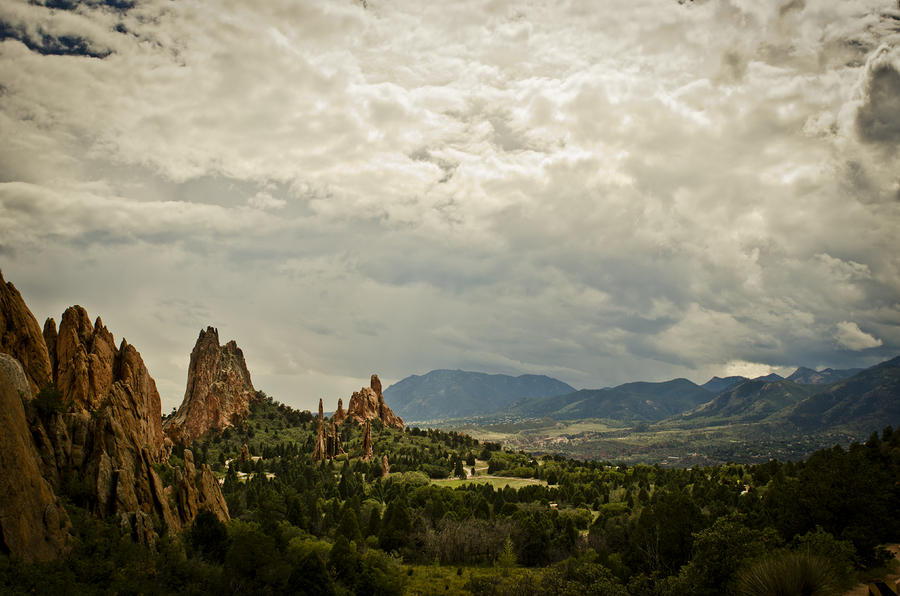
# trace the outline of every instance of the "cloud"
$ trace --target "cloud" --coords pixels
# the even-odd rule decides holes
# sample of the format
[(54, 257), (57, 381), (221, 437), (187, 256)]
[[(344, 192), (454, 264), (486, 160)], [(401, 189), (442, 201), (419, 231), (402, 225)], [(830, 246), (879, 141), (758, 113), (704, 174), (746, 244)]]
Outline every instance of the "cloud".
[(261, 191), (249, 198), (248, 197), (247, 203), (252, 207), (259, 209), (282, 209), (288, 203), (283, 199), (278, 199), (266, 192)]
[(865, 84), (863, 101), (857, 113), (856, 124), (860, 137), (864, 142), (883, 145), (895, 149), (900, 145), (900, 70), (900, 49), (891, 50), (886, 46), (879, 49), (873, 56), (867, 66), (867, 79)]
[[(579, 386), (598, 387), (632, 380), (721, 375), (734, 362), (779, 369), (803, 363), (851, 367), (895, 354), (900, 346), (900, 258), (897, 243), (900, 158), (893, 129), (898, 12), (885, 0), (685, 3), (638, 0), (613, 13), (578, 4), (368, 2), (273, 0), (263, 3), (80, 3), (66, 10), (18, 0), (2, 4), (0, 53), (0, 238), (4, 270), (43, 316), (58, 315), (70, 301), (83, 303), (139, 347), (172, 406), (180, 399), (196, 328), (211, 324), (243, 346), (258, 386), (291, 403), (311, 408), (327, 389), (343, 396), (375, 371), (387, 379), (448, 366), (513, 373), (545, 371)], [(835, 338), (862, 341), (844, 328), (848, 314), (882, 344), (859, 352), (836, 348)], [(76, 39), (69, 55), (39, 45), (47, 40)]]
[(835, 338), (841, 347), (854, 351), (859, 351), (871, 348), (879, 347), (883, 345), (883, 341), (861, 330), (855, 322), (841, 321), (836, 326)]

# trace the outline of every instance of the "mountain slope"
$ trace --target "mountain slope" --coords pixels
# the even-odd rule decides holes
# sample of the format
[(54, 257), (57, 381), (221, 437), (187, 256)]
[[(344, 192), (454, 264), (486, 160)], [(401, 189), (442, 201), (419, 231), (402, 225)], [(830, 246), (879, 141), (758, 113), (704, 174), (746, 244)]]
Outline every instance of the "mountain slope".
[(797, 404), (786, 416), (788, 420), (804, 430), (818, 429), (826, 427), (843, 426), (879, 428), (900, 423), (900, 356), (864, 370), (849, 378), (831, 385)]
[(457, 370), (435, 370), (423, 375), (412, 375), (386, 388), (383, 393), (386, 403), (398, 415), (407, 420), (427, 420), (464, 417), (489, 413), (504, 409), (510, 404), (521, 399), (565, 394), (574, 391), (573, 387), (561, 381), (542, 375), (523, 375), (516, 377), (499, 374), (490, 374)]
[(557, 419), (606, 418), (627, 422), (659, 420), (695, 407), (709, 400), (711, 395), (708, 391), (686, 379), (675, 379), (661, 383), (638, 382), (597, 390), (583, 390), (565, 395), (529, 400), (511, 409), (511, 413), (528, 417), (546, 416)]
[(714, 394), (717, 394), (732, 388), (749, 380), (749, 378), (741, 376), (731, 376), (723, 378), (715, 376), (700, 386)]
[(709, 402), (682, 416), (684, 420), (716, 419), (721, 420), (726, 419), (730, 422), (744, 422), (759, 421), (799, 402), (819, 390), (816, 386), (798, 384), (784, 379), (770, 381), (760, 378), (746, 381), (720, 393)]
[(818, 371), (805, 367), (799, 367), (796, 371), (787, 377), (787, 379), (796, 383), (811, 384), (830, 384), (853, 376), (864, 370), (859, 368), (849, 369), (836, 369), (828, 368)]

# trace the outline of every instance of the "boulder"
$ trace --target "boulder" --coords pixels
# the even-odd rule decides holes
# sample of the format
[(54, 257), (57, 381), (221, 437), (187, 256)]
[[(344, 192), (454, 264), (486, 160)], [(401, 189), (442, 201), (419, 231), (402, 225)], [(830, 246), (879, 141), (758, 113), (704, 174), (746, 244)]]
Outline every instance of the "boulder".
[(32, 387), (30, 382), (26, 375), (20, 362), (8, 354), (0, 353), (0, 370), (5, 376), (6, 380), (24, 401), (28, 401), (32, 394)]

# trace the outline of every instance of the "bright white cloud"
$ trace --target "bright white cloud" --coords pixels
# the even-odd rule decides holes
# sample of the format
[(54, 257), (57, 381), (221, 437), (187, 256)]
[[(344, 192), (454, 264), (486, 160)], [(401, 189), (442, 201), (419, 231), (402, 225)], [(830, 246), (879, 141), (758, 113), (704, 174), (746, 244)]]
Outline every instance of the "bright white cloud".
[(866, 332), (862, 331), (856, 322), (842, 321), (836, 324), (837, 329), (835, 336), (839, 344), (843, 347), (850, 350), (857, 351), (883, 346), (883, 341)]
[(900, 203), (897, 98), (900, 93), (900, 11), (888, 0), (777, 2), (628, 2), (610, 11), (588, 3), (450, 2), (273, 0), (262, 3), (148, 0), (122, 12), (89, 2), (67, 11), (19, 0), (0, 6), (0, 20), (11, 34), (0, 46), (0, 256), (6, 277), (19, 285), (40, 316), (59, 315), (66, 304), (79, 301), (140, 347), (170, 406), (180, 401), (188, 355), (198, 328), (211, 324), (243, 346), (258, 386), (294, 404), (312, 407), (326, 389), (345, 396), (373, 371), (391, 379), (440, 367), (547, 372), (579, 386), (597, 387), (630, 380), (720, 374), (733, 362), (774, 369), (800, 364), (855, 366), (894, 355), (900, 345)]

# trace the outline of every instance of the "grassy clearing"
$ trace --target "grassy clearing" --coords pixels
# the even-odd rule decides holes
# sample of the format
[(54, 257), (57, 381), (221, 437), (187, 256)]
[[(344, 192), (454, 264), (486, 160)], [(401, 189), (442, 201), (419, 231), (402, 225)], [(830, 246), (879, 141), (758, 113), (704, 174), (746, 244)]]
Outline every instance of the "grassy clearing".
[[(471, 594), (464, 587), (471, 578), (493, 577), (501, 573), (500, 569), (489, 567), (461, 567), (430, 565), (403, 565), (407, 570), (407, 584), (405, 592), (406, 596), (431, 596), (451, 594)], [(520, 568), (514, 568), (507, 571), (510, 575), (515, 577), (528, 571)]]
[(437, 479), (430, 481), (436, 485), (454, 488), (468, 484), (489, 484), (497, 489), (501, 489), (508, 485), (515, 490), (525, 486), (532, 485), (547, 485), (546, 481), (530, 478), (505, 477), (495, 476), (481, 476), (479, 475), (465, 480), (457, 479)]

